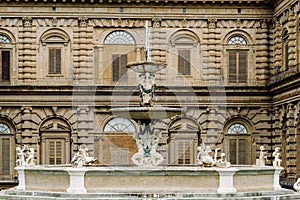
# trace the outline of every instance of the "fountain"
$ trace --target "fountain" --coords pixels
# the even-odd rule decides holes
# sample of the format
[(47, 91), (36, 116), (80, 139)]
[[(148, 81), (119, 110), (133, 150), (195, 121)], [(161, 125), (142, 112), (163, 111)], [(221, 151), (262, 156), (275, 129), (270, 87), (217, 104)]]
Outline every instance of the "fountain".
[[(182, 198), (189, 199), (222, 199), (235, 197), (241, 199), (245, 196), (255, 199), (270, 199), (277, 195), (287, 197), (294, 195), (292, 191), (282, 190), (279, 184), (279, 174), (283, 168), (278, 164), (271, 166), (260, 165), (246, 166), (231, 166), (223, 153), (220, 160), (212, 160), (204, 144), (199, 148), (198, 165), (186, 166), (170, 166), (163, 164), (164, 158), (157, 150), (158, 143), (161, 137), (160, 133), (154, 130), (153, 124), (158, 120), (170, 118), (181, 113), (182, 109), (176, 108), (155, 106), (153, 99), (155, 88), (155, 73), (164, 68), (162, 64), (152, 62), (147, 39), (146, 44), (147, 60), (142, 62), (129, 63), (127, 67), (140, 74), (139, 90), (140, 107), (111, 108), (112, 115), (135, 120), (139, 126), (139, 132), (133, 135), (139, 150), (131, 158), (135, 166), (97, 166), (84, 164), (93, 160), (93, 157), (86, 157), (84, 153), (78, 153), (77, 157), (73, 159), (73, 165), (59, 166), (19, 165), (16, 169), (19, 175), (19, 186), (5, 192), (7, 196), (19, 194), (30, 196), (31, 200), (35, 194), (38, 200), (42, 196), (60, 197), (72, 199), (76, 193), (76, 198), (91, 199), (117, 199), (127, 197), (127, 199), (157, 199), (161, 198), (172, 199)], [(149, 37), (146, 23), (146, 38)], [(277, 158), (276, 163), (281, 162)]]
[(133, 163), (139, 166), (156, 166), (162, 163), (164, 159), (156, 150), (158, 145), (159, 140), (161, 137), (160, 133), (154, 131), (153, 122), (154, 124), (156, 120), (168, 118), (182, 113), (180, 108), (158, 107), (153, 106), (153, 98), (155, 87), (155, 77), (154, 73), (159, 70), (163, 68), (163, 66), (158, 64), (154, 64), (148, 61), (144, 62), (132, 63), (128, 65), (129, 68), (137, 72), (141, 73), (142, 80), (139, 84), (140, 98), (140, 107), (134, 107), (116, 108), (110, 109), (113, 115), (130, 119), (135, 120), (139, 126), (139, 133), (135, 133), (134, 136), (138, 148), (138, 152), (133, 155), (132, 158)]

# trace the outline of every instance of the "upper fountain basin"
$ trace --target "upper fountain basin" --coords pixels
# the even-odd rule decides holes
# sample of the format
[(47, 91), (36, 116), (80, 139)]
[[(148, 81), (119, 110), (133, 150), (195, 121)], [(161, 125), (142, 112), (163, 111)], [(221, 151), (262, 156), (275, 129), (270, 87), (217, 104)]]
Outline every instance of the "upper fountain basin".
[(180, 115), (182, 110), (181, 108), (160, 107), (159, 107), (126, 107), (122, 108), (112, 108), (111, 111), (113, 115), (120, 117), (122, 117), (135, 120), (139, 120), (154, 119), (152, 120), (161, 119), (165, 119), (170, 118), (176, 115)]
[(127, 68), (129, 68), (136, 72), (141, 73), (154, 73), (161, 70), (162, 69), (166, 67), (165, 64), (160, 63), (156, 63), (147, 61), (140, 61), (138, 62), (132, 62), (127, 64)]

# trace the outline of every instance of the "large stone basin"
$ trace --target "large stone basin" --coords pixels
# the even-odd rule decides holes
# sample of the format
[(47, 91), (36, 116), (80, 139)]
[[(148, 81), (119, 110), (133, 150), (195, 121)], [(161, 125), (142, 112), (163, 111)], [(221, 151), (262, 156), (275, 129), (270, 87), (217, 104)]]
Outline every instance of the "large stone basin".
[(31, 167), (16, 167), (19, 174), (19, 183), (18, 190), (27, 191), (35, 191), (56, 192), (85, 194), (90, 193), (121, 192), (133, 193), (154, 192), (176, 193), (181, 192), (189, 193), (202, 192), (216, 194), (235, 194), (240, 192), (278, 191), (282, 190), (279, 184), (279, 173), (284, 168), (265, 166), (234, 166), (230, 168), (219, 168), (213, 167), (209, 168), (199, 167), (162, 166), (148, 167), (121, 167), (123, 166), (109, 167), (101, 166), (76, 168), (68, 166), (35, 166)]

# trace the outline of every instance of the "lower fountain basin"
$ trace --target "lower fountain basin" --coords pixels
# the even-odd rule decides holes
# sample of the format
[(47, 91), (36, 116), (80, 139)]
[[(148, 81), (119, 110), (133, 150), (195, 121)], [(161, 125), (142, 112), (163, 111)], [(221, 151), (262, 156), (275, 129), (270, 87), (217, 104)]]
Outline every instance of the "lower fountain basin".
[(235, 166), (228, 168), (222, 168), (210, 167), (212, 168), (196, 167), (164, 166), (146, 167), (126, 167), (118, 166), (112, 167), (99, 166), (95, 167), (91, 166), (87, 167), (77, 168), (69, 166), (35, 166), (31, 167), (15, 167), (19, 174), (19, 186), (15, 189), (23, 191), (34, 191), (55, 192), (83, 194), (93, 193), (120, 192), (130, 192), (134, 193), (151, 192), (157, 192), (176, 193), (180, 192), (191, 193), (198, 192), (196, 193), (226, 194), (236, 194), (240, 192), (278, 191), (283, 191), (279, 184), (279, 173), (284, 168), (265, 166)]
[(112, 108), (111, 111), (113, 115), (120, 117), (122, 117), (135, 120), (139, 120), (152, 119), (150, 120), (165, 119), (170, 118), (176, 115), (180, 115), (182, 111), (183, 110), (179, 108), (161, 107), (126, 107), (122, 108)]

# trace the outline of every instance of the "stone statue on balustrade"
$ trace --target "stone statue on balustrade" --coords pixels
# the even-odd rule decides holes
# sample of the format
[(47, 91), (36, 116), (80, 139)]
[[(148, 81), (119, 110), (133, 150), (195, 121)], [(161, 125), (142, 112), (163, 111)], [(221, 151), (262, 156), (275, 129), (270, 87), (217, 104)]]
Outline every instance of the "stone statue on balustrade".
[(279, 147), (276, 147), (272, 155), (273, 155), (274, 159), (273, 162), (273, 166), (276, 167), (281, 167), (281, 162), (282, 164), (280, 149)]
[(197, 164), (201, 166), (207, 167), (211, 167), (215, 166), (219, 167), (224, 168), (230, 167), (231, 163), (226, 160), (226, 155), (225, 153), (221, 153), (221, 158), (219, 159), (217, 159), (218, 155), (218, 151), (222, 149), (216, 147), (215, 151), (214, 156), (213, 158), (210, 154), (212, 152), (210, 146), (206, 146), (203, 142), (197, 149), (199, 151), (197, 155)]
[(82, 147), (78, 150), (78, 151), (73, 157), (71, 161), (71, 164), (76, 167), (83, 167), (85, 165), (94, 164), (97, 159), (89, 155), (89, 149), (85, 147), (86, 148)]
[(223, 151), (220, 155), (220, 159), (217, 160), (216, 165), (217, 167), (224, 168), (229, 168), (231, 165), (231, 163), (227, 161), (226, 156), (226, 155)]
[(256, 165), (261, 166), (265, 166), (267, 159), (267, 154), (266, 150), (264, 146), (260, 146), (260, 152), (259, 157), (260, 158), (256, 159)]
[(31, 166), (35, 165), (35, 152), (34, 148), (30, 148), (26, 145), (25, 145), (21, 148), (22, 147), (17, 147), (16, 150), (16, 158), (17, 156), (16, 162), (16, 166), (18, 167)]

